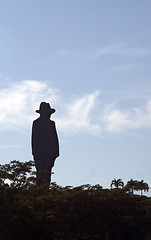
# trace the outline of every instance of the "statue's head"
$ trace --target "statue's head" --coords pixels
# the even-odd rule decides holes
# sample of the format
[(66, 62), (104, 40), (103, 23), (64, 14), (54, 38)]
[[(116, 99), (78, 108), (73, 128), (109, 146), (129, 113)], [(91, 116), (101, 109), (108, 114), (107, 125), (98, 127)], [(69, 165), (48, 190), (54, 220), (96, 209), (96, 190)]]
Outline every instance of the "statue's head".
[(35, 111), (38, 113), (44, 115), (50, 115), (54, 113), (55, 111), (55, 109), (51, 108), (50, 104), (45, 102), (41, 102), (39, 108), (40, 109)]

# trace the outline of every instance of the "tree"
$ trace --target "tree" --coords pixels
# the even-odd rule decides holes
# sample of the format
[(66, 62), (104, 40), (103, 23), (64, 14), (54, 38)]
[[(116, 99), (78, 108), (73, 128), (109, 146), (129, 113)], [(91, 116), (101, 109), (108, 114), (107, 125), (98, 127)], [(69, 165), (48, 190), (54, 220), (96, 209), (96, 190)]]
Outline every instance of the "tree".
[[(12, 161), (10, 164), (0, 165), (0, 220), (0, 239), (15, 240), (29, 240), (46, 240), (50, 239), (54, 240), (89, 239), (101, 240), (114, 239), (130, 240), (134, 239), (141, 240), (150, 239), (151, 233), (150, 225), (151, 221), (150, 213), (146, 216), (145, 211), (146, 209), (150, 210), (151, 204), (150, 198), (138, 196), (132, 197), (124, 191), (111, 191), (107, 189), (103, 189), (99, 184), (92, 186), (88, 184), (76, 187), (68, 186), (64, 187), (60, 186), (55, 183), (51, 183), (49, 187), (46, 185), (37, 185), (34, 181), (33, 162), (27, 162), (23, 163), (18, 161)], [(111, 184), (118, 188), (124, 185), (121, 179), (114, 179)], [(6, 180), (10, 182), (7, 185)]]
[(138, 191), (138, 181), (136, 180), (130, 179), (132, 180), (128, 181), (125, 187), (125, 188), (133, 194), (134, 194), (134, 190)]
[(112, 181), (110, 186), (111, 186), (112, 189), (112, 186), (116, 186), (114, 187), (117, 188), (117, 189), (121, 187), (123, 188), (124, 187), (124, 183), (121, 179), (117, 179), (116, 181), (115, 177)]
[(137, 190), (140, 190), (141, 192), (141, 197), (143, 194), (143, 189), (145, 193), (147, 191), (148, 192), (149, 191), (149, 187), (147, 183), (146, 183), (142, 180), (140, 181), (138, 181), (137, 184)]
[(133, 194), (135, 189), (135, 191), (138, 191), (140, 190), (141, 192), (141, 196), (143, 192), (143, 190), (148, 192), (149, 191), (149, 187), (148, 184), (143, 181), (144, 180), (139, 181), (131, 179), (132, 180), (128, 181), (125, 187), (125, 188)]
[(34, 161), (22, 162), (15, 160), (14, 160), (9, 163), (9, 164), (0, 165), (0, 185), (2, 186), (13, 187), (27, 187), (32, 184), (35, 184), (36, 179), (35, 176), (35, 171), (33, 171)]

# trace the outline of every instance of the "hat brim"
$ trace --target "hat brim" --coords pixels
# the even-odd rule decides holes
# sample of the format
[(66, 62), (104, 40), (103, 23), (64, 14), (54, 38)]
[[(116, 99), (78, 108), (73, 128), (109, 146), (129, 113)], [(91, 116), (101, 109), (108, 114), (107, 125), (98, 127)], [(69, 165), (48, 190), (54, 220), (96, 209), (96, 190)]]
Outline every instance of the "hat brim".
[(53, 114), (56, 110), (52, 108), (53, 109), (47, 110), (49, 111), (41, 110), (37, 110), (34, 112), (39, 113), (45, 113), (43, 112)]

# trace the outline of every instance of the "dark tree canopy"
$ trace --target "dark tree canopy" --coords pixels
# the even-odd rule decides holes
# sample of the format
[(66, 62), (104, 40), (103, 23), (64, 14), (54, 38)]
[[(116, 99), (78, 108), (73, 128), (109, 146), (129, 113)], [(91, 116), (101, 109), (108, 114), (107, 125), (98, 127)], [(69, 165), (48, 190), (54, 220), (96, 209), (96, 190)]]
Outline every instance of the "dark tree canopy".
[(63, 187), (60, 186), (55, 183), (51, 183), (50, 186), (44, 184), (38, 185), (35, 182), (35, 174), (32, 161), (22, 163), (18, 161), (12, 161), (10, 164), (0, 165), (0, 231), (0, 239), (15, 240), (74, 240), (91, 239), (100, 240), (136, 240), (147, 240), (151, 239), (151, 199), (144, 196), (134, 195), (129, 194), (124, 188), (104, 189), (98, 184), (92, 186), (88, 184), (76, 187), (69, 186)]

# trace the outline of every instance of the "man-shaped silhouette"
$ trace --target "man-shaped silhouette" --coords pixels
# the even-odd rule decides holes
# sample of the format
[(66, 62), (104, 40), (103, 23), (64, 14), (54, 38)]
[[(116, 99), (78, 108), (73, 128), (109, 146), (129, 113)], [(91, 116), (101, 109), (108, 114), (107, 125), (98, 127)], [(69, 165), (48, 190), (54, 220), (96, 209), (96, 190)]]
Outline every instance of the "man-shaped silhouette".
[(49, 184), (51, 180), (51, 170), (54, 165), (55, 160), (59, 155), (59, 147), (58, 138), (54, 121), (50, 120), (51, 114), (55, 113), (55, 109), (51, 108), (49, 103), (43, 102), (41, 102), (39, 110), (35, 111), (40, 114), (39, 118), (33, 121), (32, 132), (32, 153), (34, 158), (36, 170), (37, 170), (37, 183), (47, 183)]

